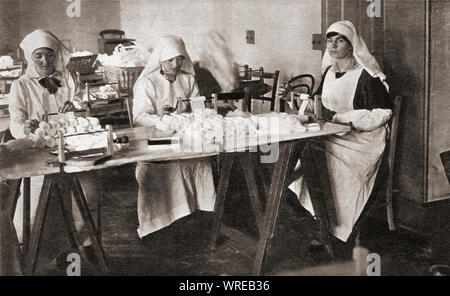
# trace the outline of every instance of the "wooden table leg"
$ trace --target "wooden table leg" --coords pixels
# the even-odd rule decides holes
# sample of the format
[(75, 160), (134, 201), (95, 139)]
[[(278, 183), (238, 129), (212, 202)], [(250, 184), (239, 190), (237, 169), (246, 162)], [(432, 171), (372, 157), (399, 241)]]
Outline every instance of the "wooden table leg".
[(27, 253), (30, 238), (31, 216), (31, 205), (30, 207), (31, 200), (30, 193), (31, 189), (31, 185), (30, 178), (23, 178), (23, 231), (22, 248), (24, 253)]
[(64, 221), (69, 235), (69, 239), (72, 246), (73, 247), (78, 249), (79, 253), (82, 257), (87, 259), (84, 249), (82, 245), (77, 236), (77, 231), (75, 225), (74, 218), (73, 220), (72, 202), (71, 181), (70, 176), (61, 173), (58, 177), (58, 195)]
[(52, 186), (57, 182), (57, 175), (48, 175), (44, 177), (44, 180), (40, 195), (33, 227), (30, 237), (30, 243), (29, 241), (28, 251), (25, 255), (26, 275), (33, 275), (35, 271), (37, 260), (39, 255), (42, 235), (47, 212), (48, 208), (48, 203), (50, 199), (50, 195)]
[(78, 178), (76, 174), (72, 174), (72, 187), (75, 199), (85, 222), (87, 224), (89, 231), (89, 235), (92, 241), (93, 247), (102, 273), (108, 273), (109, 269), (106, 262), (106, 259), (103, 248), (98, 239), (96, 226), (94, 221), (90, 213), (88, 205), (80, 183)]
[(217, 238), (219, 234), (224, 208), (224, 204), (226, 197), (231, 170), (233, 166), (234, 161), (234, 157), (229, 155), (225, 154), (222, 160), (222, 166), (220, 169), (220, 176), (216, 199), (215, 208), (214, 213), (215, 211), (213, 226), (213, 230), (211, 235), (210, 248), (214, 249), (216, 245)]
[(20, 194), (20, 188), (21, 180), (14, 180), (0, 181), (0, 207), (0, 276), (5, 275), (20, 275), (24, 273), (24, 269), (21, 263), (21, 250), (17, 235), (13, 222), (13, 218), (15, 209), (15, 205)]
[(272, 183), (270, 189), (265, 211), (262, 231), (258, 242), (256, 256), (253, 265), (253, 275), (260, 275), (265, 256), (267, 244), (268, 244), (273, 236), (280, 207), (280, 203), (284, 192), (288, 173), (287, 169), (295, 150), (295, 142), (284, 142), (279, 144), (279, 158), (276, 164), (272, 177)]
[(126, 100), (126, 104), (128, 115), (129, 120), (130, 128), (133, 128), (133, 122), (131, 106), (130, 101), (129, 102), (130, 98), (128, 97), (126, 97), (125, 102)]
[(247, 184), (248, 192), (249, 192), (251, 205), (255, 216), (258, 228), (258, 233), (261, 233), (262, 229), (263, 219), (264, 212), (260, 197), (256, 183), (255, 176), (255, 172), (254, 159), (252, 154), (248, 153), (245, 157), (240, 158), (241, 167)]

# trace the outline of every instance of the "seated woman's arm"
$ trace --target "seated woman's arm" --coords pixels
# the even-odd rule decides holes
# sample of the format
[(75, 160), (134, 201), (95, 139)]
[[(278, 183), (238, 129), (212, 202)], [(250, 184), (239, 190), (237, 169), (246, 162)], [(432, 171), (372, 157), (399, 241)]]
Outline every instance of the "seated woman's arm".
[(10, 121), (10, 131), (13, 137), (17, 139), (20, 138), (24, 138), (26, 135), (26, 131), (27, 125), (26, 120), (30, 118), (28, 118), (27, 108), (26, 91), (24, 88), (20, 87), (20, 82), (21, 81), (17, 80), (12, 83), (10, 93), (8, 96), (9, 105)]
[(392, 104), (386, 88), (379, 78), (372, 78), (367, 72), (363, 72), (360, 83), (358, 85), (355, 96), (354, 106), (355, 110), (333, 116), (333, 121), (339, 123), (352, 123), (353, 127), (358, 131), (373, 131), (388, 123), (392, 115)]
[(157, 114), (155, 108), (151, 100), (156, 100), (156, 95), (154, 86), (152, 82), (144, 77), (137, 80), (134, 87), (133, 98), (133, 121), (136, 126), (146, 126), (153, 125), (153, 121), (151, 119), (151, 115)]

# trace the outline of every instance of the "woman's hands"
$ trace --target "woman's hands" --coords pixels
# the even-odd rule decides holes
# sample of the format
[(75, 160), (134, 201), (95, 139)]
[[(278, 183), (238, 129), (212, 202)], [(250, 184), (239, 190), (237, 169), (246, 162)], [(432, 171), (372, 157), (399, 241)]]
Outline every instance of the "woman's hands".
[(24, 124), (24, 134), (27, 135), (34, 133), (34, 132), (39, 126), (39, 121), (35, 119), (31, 119), (33, 120), (26, 120)]
[(288, 94), (290, 91), (289, 87), (288, 82), (284, 82), (286, 83), (282, 83), (278, 86), (277, 95), (278, 95), (280, 99), (282, 99), (288, 96)]

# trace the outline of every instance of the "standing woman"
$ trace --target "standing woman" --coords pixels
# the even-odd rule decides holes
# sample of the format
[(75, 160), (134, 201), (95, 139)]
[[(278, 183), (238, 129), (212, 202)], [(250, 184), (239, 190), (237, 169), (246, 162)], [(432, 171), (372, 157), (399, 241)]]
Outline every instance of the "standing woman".
[[(197, 209), (207, 211), (214, 211), (215, 193), (210, 159), (195, 159), (193, 160), (181, 160), (162, 162), (139, 162), (136, 169), (136, 178), (139, 185), (138, 200), (138, 212), (139, 224), (138, 233), (141, 238), (169, 225), (179, 219), (192, 213)], [(160, 39), (151, 56), (145, 68), (134, 86), (133, 113), (133, 118), (136, 125), (141, 126), (151, 125), (150, 114), (162, 115), (166, 108), (176, 108), (177, 98), (185, 99), (198, 96), (199, 92), (195, 81), (194, 70), (193, 66), (182, 39), (176, 36), (165, 36)], [(187, 111), (187, 105), (183, 105), (182, 110)]]
[[(65, 112), (72, 108), (76, 93), (76, 86), (74, 80), (66, 67), (70, 58), (70, 53), (55, 35), (45, 30), (35, 30), (24, 38), (20, 45), (24, 52), (24, 56), (28, 63), (26, 73), (17, 80), (13, 82), (9, 96), (10, 130), (13, 137), (17, 139), (23, 138), (30, 133), (30, 125), (29, 120), (41, 121), (46, 112), (50, 113)], [(61, 213), (56, 202), (57, 198), (52, 198), (49, 208), (48, 223), (44, 235), (51, 235), (50, 242), (47, 247), (48, 254), (52, 248), (58, 246), (57, 239), (61, 239), (61, 243), (66, 242), (67, 238), (62, 236), (63, 232), (57, 231), (58, 225), (51, 222), (54, 218), (61, 217)], [(96, 201), (99, 190), (99, 176), (97, 172), (89, 172), (78, 175), (91, 210), (96, 211)], [(31, 223), (33, 223), (36, 212), (39, 196), (43, 181), (43, 176), (31, 177)], [(80, 234), (80, 239), (86, 247), (91, 244), (90, 239), (86, 237), (87, 230), (75, 201), (72, 198), (72, 206), (75, 225)], [(22, 242), (22, 196), (17, 204), (14, 220), (20, 242)], [(62, 251), (56, 249), (52, 252)], [(43, 246), (44, 251), (47, 246)]]
[[(322, 101), (324, 108), (324, 114), (333, 122), (351, 124), (355, 130), (351, 132), (341, 135), (330, 136), (324, 143), (332, 193), (338, 220), (338, 225), (332, 225), (332, 233), (340, 240), (346, 242), (372, 191), (383, 154), (389, 132), (387, 124), (392, 114), (388, 88), (385, 82), (385, 77), (375, 59), (370, 53), (364, 41), (357, 33), (353, 24), (348, 21), (340, 21), (331, 25), (327, 31), (327, 48), (322, 61), (323, 78), (318, 93), (322, 95)], [(300, 202), (309, 212), (314, 213), (308, 191), (303, 189), (305, 184), (299, 179), (289, 187), (298, 195)]]

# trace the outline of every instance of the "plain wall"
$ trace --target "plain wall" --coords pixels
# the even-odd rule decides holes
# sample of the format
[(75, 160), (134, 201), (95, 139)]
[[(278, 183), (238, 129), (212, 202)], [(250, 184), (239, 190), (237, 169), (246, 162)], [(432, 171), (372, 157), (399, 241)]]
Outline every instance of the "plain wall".
[[(321, 51), (312, 50), (312, 33), (321, 33), (321, 2), (317, 0), (304, 0), (300, 1), (286, 0), (273, 1), (269, 0), (199, 0), (195, 1), (175, 0), (170, 1), (164, 0), (147, 1), (143, 0), (121, 0), (121, 25), (127, 36), (134, 38), (149, 48), (153, 48), (160, 36), (170, 34), (182, 36), (193, 60), (198, 59), (200, 50), (196, 44), (200, 43), (209, 30), (219, 32), (226, 40), (232, 50), (236, 62), (241, 65), (246, 64), (253, 68), (264, 67), (265, 71), (280, 70), (280, 80), (284, 81), (294, 76), (304, 73), (312, 73), (320, 80)], [(246, 44), (246, 30), (255, 30), (255, 44)]]
[(18, 11), (16, 1), (12, 0), (0, 0), (0, 55), (16, 54), (19, 41), (19, 34)]
[(82, 51), (86, 50), (94, 52), (98, 52), (98, 43), (97, 39), (100, 38), (99, 32), (105, 29), (115, 29), (120, 28), (120, 0), (80, 0), (80, 17), (69, 17), (67, 13), (67, 8), (71, 3), (64, 0), (15, 0), (19, 4), (20, 18), (20, 40), (35, 29), (47, 29), (51, 31), (67, 44), (71, 46), (74, 51)]

